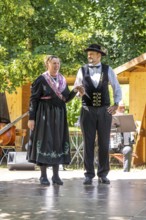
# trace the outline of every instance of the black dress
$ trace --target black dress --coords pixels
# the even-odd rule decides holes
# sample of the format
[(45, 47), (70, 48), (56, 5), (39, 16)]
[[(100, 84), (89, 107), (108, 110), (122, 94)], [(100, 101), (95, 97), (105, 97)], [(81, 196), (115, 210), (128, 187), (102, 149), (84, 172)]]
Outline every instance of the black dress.
[[(28, 146), (28, 161), (40, 165), (44, 164), (50, 166), (57, 164), (70, 164), (70, 151), (69, 134), (67, 121), (67, 117), (66, 106), (65, 102), (58, 97), (50, 86), (41, 74), (33, 83), (31, 89), (30, 105), (29, 112), (29, 120), (35, 120), (35, 126), (34, 130), (30, 132), (30, 136)], [(69, 101), (77, 94), (73, 91), (70, 92), (67, 85), (66, 86), (62, 93), (66, 100), (67, 103)]]

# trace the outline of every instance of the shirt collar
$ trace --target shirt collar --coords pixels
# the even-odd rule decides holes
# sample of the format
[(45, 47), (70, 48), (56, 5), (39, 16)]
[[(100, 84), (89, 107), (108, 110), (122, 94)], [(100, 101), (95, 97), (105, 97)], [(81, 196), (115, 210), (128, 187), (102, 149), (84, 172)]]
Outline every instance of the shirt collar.
[(97, 63), (99, 64), (94, 65), (89, 63), (88, 65), (89, 67), (92, 66), (96, 66), (100, 67), (101, 66), (101, 62)]

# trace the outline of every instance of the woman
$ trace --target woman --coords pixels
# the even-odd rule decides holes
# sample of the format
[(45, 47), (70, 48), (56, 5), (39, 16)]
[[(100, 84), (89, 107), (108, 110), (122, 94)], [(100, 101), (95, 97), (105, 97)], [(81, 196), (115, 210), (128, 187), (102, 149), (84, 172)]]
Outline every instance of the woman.
[(53, 175), (52, 178), (52, 183), (54, 184), (63, 185), (63, 183), (59, 176), (59, 164), (70, 164), (70, 152), (69, 135), (67, 121), (66, 105), (65, 103), (73, 99), (77, 91), (83, 92), (80, 86), (70, 92), (66, 83), (66, 81), (62, 74), (59, 73), (60, 66), (60, 62), (59, 58), (53, 55), (51, 55), (46, 57), (45, 64), (48, 70), (40, 75), (32, 84), (30, 101), (29, 116), (28, 126), (31, 131), (30, 140), (28, 146), (28, 158), (29, 162), (33, 162), (40, 166), (41, 173), (40, 182), (43, 185), (51, 185), (47, 177), (47, 167), (52, 166)]

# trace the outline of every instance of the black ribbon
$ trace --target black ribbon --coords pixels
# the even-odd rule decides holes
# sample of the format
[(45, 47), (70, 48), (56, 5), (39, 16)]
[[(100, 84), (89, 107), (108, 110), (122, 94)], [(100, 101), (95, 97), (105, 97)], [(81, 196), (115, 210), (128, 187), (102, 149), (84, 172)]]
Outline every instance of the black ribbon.
[(101, 66), (89, 66), (89, 68), (99, 68)]

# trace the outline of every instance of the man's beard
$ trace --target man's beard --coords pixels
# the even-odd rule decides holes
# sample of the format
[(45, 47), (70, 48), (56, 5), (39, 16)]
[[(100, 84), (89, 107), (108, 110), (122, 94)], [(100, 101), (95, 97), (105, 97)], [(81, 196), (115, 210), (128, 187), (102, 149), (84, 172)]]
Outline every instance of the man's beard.
[(92, 58), (88, 58), (88, 62), (92, 64), (93, 63), (93, 59)]

